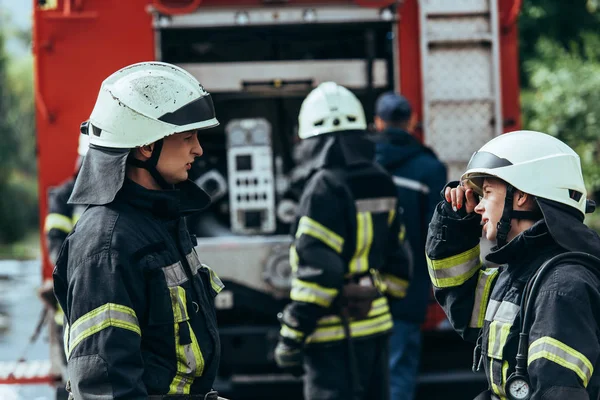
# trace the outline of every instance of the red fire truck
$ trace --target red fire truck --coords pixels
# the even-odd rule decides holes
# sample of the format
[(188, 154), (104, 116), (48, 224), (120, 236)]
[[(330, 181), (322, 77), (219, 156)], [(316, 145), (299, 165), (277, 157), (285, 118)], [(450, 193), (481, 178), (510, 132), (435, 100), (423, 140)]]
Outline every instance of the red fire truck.
[[(291, 274), (288, 262), (289, 226), (279, 202), (298, 159), (295, 154), (298, 110), (305, 95), (322, 81), (334, 81), (351, 89), (361, 100), (370, 119), (375, 98), (384, 91), (397, 90), (407, 97), (415, 110), (415, 132), (448, 165), (450, 177), (457, 177), (472, 153), (492, 137), (520, 127), (516, 20), (521, 0), (61, 0), (34, 0), (33, 50), (35, 57), (35, 90), (40, 204), (40, 215), (46, 215), (45, 192), (72, 174), (77, 152), (78, 125), (89, 116), (102, 80), (115, 70), (137, 61), (158, 60), (176, 64), (193, 73), (212, 95), (220, 127), (199, 133), (205, 154), (194, 167), (193, 178), (213, 197), (212, 207), (188, 224), (198, 237), (198, 250), (223, 280), (227, 288), (216, 298), (223, 350), (218, 386), (223, 392), (254, 397), (262, 389), (276, 394), (275, 385), (297, 384), (297, 380), (279, 373), (271, 355), (278, 331), (276, 316), (287, 300)], [(460, 375), (470, 368), (470, 348), (449, 329), (440, 309), (433, 303), (424, 327), (425, 339), (420, 392), (443, 382), (477, 381), (477, 375)], [(51, 279), (52, 265), (43, 259), (43, 279)]]

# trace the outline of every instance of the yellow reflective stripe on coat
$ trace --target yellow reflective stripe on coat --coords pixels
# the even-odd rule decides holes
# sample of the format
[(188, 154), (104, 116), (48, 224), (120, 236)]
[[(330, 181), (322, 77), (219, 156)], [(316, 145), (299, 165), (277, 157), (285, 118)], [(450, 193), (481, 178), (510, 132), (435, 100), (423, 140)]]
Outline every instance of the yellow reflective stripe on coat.
[(551, 337), (545, 336), (534, 341), (529, 347), (528, 366), (537, 359), (544, 358), (560, 365), (575, 372), (582, 381), (584, 387), (587, 387), (594, 370), (593, 366), (586, 356), (571, 347), (560, 341)]
[(475, 293), (475, 299), (470, 322), (469, 327), (475, 328), (479, 328), (483, 327), (484, 319), (489, 298), (491, 291), (491, 285), (494, 279), (498, 274), (498, 268), (489, 268), (480, 271)]
[(396, 214), (396, 210), (391, 210), (388, 215), (388, 225), (392, 225), (393, 222)]
[(64, 324), (64, 313), (60, 304), (57, 304), (57, 308), (55, 312), (54, 313), (54, 323), (59, 326), (63, 326)]
[(406, 228), (404, 224), (403, 223), (400, 227), (400, 229), (398, 237), (399, 241), (401, 244), (404, 243), (406, 235)]
[(441, 288), (451, 287), (461, 285), (473, 276), (481, 268), (480, 253), (480, 244), (464, 252), (454, 256), (438, 260), (432, 260), (426, 255), (429, 273), (432, 282), (436, 287)]
[(318, 222), (307, 216), (302, 216), (299, 222), (295, 237), (298, 238), (303, 234), (311, 236), (321, 241), (330, 247), (338, 253), (341, 253), (344, 242), (343, 238), (339, 235)]
[(224, 286), (224, 285), (216, 273), (209, 266), (205, 264), (200, 264), (209, 271), (211, 287), (217, 294), (221, 292), (223, 290)]
[(299, 258), (298, 254), (294, 245), (290, 246), (289, 256), (289, 260), (291, 268), (291, 270), (293, 274), (297, 273), (297, 271), (299, 263)]
[(291, 300), (315, 304), (325, 307), (329, 307), (337, 295), (339, 290), (321, 286), (315, 283), (306, 281), (296, 278), (294, 278), (292, 282), (292, 287), (290, 295)]
[(141, 335), (137, 317), (133, 309), (122, 305), (111, 303), (107, 303), (87, 313), (75, 321), (69, 329), (68, 353), (69, 357), (73, 350), (82, 340), (109, 327), (119, 328), (131, 331)]
[(289, 327), (286, 325), (282, 325), (280, 331), (280, 336), (299, 342), (303, 342), (304, 336), (302, 332)]
[(489, 303), (485, 319), (491, 322), (489, 327), (488, 348), (488, 357), (503, 360), (503, 350), (507, 340), (511, 328), (520, 309), (519, 305), (507, 301), (503, 301), (498, 305), (497, 301), (491, 300)]
[(409, 281), (402, 279), (390, 274), (382, 274), (386, 287), (386, 293), (394, 297), (399, 298), (405, 298), (409, 284)]
[(57, 229), (64, 232), (68, 234), (72, 231), (74, 225), (71, 219), (64, 215), (56, 213), (51, 213), (46, 216), (44, 227), (44, 231), (48, 232), (53, 229)]
[[(168, 394), (189, 394), (194, 378), (202, 375), (204, 368), (204, 359), (199, 346), (198, 341), (189, 323), (189, 318), (187, 310), (186, 294), (184, 288), (178, 286), (169, 288), (174, 320), (174, 330), (175, 348), (177, 360), (177, 370), (174, 378), (170, 385)], [(180, 343), (180, 330), (182, 324), (186, 324), (190, 335), (191, 343), (185, 344)]]
[[(378, 317), (350, 322), (350, 331), (351, 337), (365, 337), (381, 333), (389, 332), (393, 327), (392, 315), (388, 312)], [(344, 328), (341, 324), (334, 326), (318, 327), (312, 334), (307, 337), (306, 343), (319, 343), (343, 340), (345, 336)]]
[[(366, 318), (372, 318), (377, 317), (390, 312), (388, 302), (385, 297), (381, 297), (373, 301), (371, 308)], [(343, 323), (340, 317), (336, 315), (330, 315), (320, 318), (317, 323), (317, 326), (330, 326)], [(350, 319), (351, 321), (354, 319)]]
[(349, 274), (358, 274), (363, 273), (369, 270), (369, 262), (368, 258), (373, 239), (373, 223), (371, 213), (367, 212), (359, 212), (357, 215), (357, 228), (356, 247), (354, 255), (349, 264)]

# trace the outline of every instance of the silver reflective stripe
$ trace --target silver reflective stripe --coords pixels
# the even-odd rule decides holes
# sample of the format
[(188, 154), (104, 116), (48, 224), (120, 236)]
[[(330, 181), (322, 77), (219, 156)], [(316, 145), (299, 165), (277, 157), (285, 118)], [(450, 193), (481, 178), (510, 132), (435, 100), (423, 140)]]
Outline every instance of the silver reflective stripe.
[(397, 176), (393, 176), (393, 181), (396, 186), (420, 192), (427, 195), (430, 191), (429, 187), (418, 181)]
[(109, 303), (94, 310), (86, 314), (77, 320), (69, 330), (69, 346), (68, 344), (69, 353), (73, 351), (74, 347), (85, 338), (110, 326), (117, 327), (130, 330), (135, 332), (141, 334), (137, 318), (132, 310), (127, 307)]
[(586, 388), (593, 373), (593, 366), (587, 357), (581, 353), (562, 342), (551, 337), (546, 336), (536, 340), (529, 346), (528, 365), (540, 358), (545, 358), (575, 372), (580, 378)]
[[(170, 292), (171, 301), (173, 309), (174, 321), (176, 323), (187, 321), (189, 318), (187, 311), (186, 305), (184, 302), (184, 297), (181, 296), (185, 296), (185, 289), (181, 288), (177, 288), (175, 289), (171, 289)], [(180, 295), (179, 290), (183, 293)], [(176, 309), (178, 306), (179, 310)]]
[(466, 274), (472, 270), (479, 265), (479, 258), (476, 258), (449, 268), (437, 269), (433, 270), (436, 279), (452, 278), (459, 277)]
[(178, 286), (182, 284), (188, 280), (182, 265), (179, 261), (176, 263), (162, 268), (168, 287), (173, 287)]
[(469, 327), (481, 328), (483, 322), (482, 313), (487, 303), (487, 299), (489, 298), (491, 282), (497, 274), (498, 272), (497, 268), (481, 270), (480, 273), (475, 294), (475, 300)]
[(369, 212), (376, 213), (387, 212), (392, 211), (396, 209), (397, 199), (394, 197), (384, 197), (380, 198), (362, 199), (356, 201), (355, 204), (357, 212)]
[(494, 316), (492, 320), (494, 321), (498, 321), (511, 324), (514, 322), (515, 318), (518, 313), (520, 308), (519, 305), (507, 301), (503, 301)]
[(201, 268), (201, 263), (194, 249), (190, 252), (190, 253), (186, 255), (186, 259), (190, 267), (191, 271), (193, 275), (197, 274), (199, 269)]
[(488, 321), (492, 321), (495, 314), (501, 303), (499, 301), (495, 300), (489, 300), (485, 316), (485, 320)]

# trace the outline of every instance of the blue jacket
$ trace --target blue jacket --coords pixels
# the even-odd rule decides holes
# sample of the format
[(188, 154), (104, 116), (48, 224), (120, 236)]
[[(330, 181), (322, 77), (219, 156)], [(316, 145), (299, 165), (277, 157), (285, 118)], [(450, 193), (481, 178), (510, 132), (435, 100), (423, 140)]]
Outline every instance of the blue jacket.
[(376, 148), (376, 160), (386, 168), (393, 176), (398, 192), (400, 204), (404, 211), (404, 218), (408, 240), (413, 254), (413, 276), (405, 299), (391, 299), (391, 311), (394, 319), (411, 322), (420, 323), (424, 322), (431, 291), (431, 282), (428, 275), (425, 254), (425, 245), (428, 226), (436, 206), (439, 201), (439, 194), (446, 182), (447, 178), (446, 167), (437, 158), (433, 151), (424, 146), (408, 133), (396, 128), (388, 128), (379, 138)]

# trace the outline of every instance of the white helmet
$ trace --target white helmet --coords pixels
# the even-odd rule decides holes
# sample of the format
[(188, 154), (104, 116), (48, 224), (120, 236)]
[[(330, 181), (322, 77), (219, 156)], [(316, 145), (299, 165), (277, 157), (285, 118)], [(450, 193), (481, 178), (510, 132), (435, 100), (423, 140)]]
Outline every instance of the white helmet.
[(344, 87), (332, 82), (324, 82), (317, 87), (306, 97), (301, 106), (299, 116), (299, 127), (298, 134), (300, 139), (304, 139), (332, 132), (352, 130), (365, 130), (367, 126), (363, 107), (357, 97), (350, 91)]
[(501, 135), (488, 142), (478, 151), (474, 153), (461, 180), (481, 195), (481, 179), (476, 179), (488, 176), (496, 177), (508, 183), (517, 189), (537, 197), (561, 203), (576, 209), (583, 215), (586, 211), (586, 199), (587, 193), (583, 179), (579, 156), (567, 145), (554, 137), (540, 132), (530, 131), (517, 131)]
[(91, 144), (111, 148), (133, 148), (152, 143), (172, 134), (191, 130), (211, 128), (218, 125), (210, 95), (190, 73), (174, 65), (153, 61), (134, 64), (118, 70), (103, 81), (96, 103), (90, 117), (89, 135)]
[(79, 136), (78, 147), (78, 155), (82, 157), (84, 157), (87, 153), (89, 149), (90, 135), (81, 133)]

